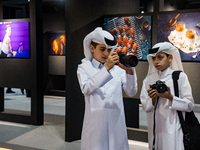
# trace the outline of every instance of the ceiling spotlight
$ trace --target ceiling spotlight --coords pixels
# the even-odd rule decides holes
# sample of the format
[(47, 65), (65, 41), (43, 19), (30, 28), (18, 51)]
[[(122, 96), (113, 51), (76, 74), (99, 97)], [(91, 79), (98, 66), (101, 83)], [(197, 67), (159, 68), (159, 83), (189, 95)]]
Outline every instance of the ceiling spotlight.
[(140, 8), (140, 12), (143, 13), (144, 13), (144, 7), (142, 5)]

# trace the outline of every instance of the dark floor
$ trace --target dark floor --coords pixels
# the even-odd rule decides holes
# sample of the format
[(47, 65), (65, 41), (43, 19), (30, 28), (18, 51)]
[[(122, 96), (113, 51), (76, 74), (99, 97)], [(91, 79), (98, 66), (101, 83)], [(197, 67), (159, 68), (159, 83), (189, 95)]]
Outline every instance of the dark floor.
[[(2, 121), (0, 121), (0, 150), (3, 148), (15, 150), (80, 150), (80, 140), (72, 142), (65, 142), (65, 99), (62, 97), (56, 97), (44, 96), (44, 113), (45, 111), (44, 120), (44, 125), (40, 126), (28, 125)], [(19, 113), (30, 112), (30, 98), (28, 98), (24, 95), (22, 95), (20, 89), (12, 89), (16, 92), (13, 94), (5, 94), (5, 107), (7, 112), (14, 113)], [(141, 142), (137, 141), (129, 140), (130, 150), (148, 150), (148, 143)], [(140, 113), (141, 120), (140, 122), (141, 126), (146, 127), (146, 118), (145, 114), (141, 108)]]

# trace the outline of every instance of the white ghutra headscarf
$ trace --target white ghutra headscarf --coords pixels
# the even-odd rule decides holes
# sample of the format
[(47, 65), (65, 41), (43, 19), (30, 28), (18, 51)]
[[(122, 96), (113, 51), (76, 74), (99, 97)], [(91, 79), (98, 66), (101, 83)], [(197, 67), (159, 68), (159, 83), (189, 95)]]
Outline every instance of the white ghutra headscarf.
[[(92, 69), (93, 67), (91, 63), (91, 61), (93, 57), (93, 55), (91, 51), (90, 46), (92, 41), (99, 44), (105, 44), (106, 48), (110, 49), (111, 48), (112, 50), (112, 52), (117, 45), (117, 42), (115, 38), (112, 34), (105, 30), (101, 30), (103, 29), (101, 27), (97, 27), (97, 28), (86, 36), (83, 41), (84, 51), (85, 58), (81, 60), (82, 62), (82, 64), (81, 64), (87, 74), (91, 77), (95, 74), (94, 70)], [(106, 98), (105, 97), (104, 92), (104, 90), (101, 86), (98, 90), (102, 93), (102, 99)]]
[(179, 50), (170, 43), (168, 42), (160, 42), (162, 43), (158, 43), (153, 46), (152, 49), (149, 50), (149, 55), (147, 55), (147, 59), (149, 63), (149, 67), (147, 76), (148, 75), (149, 75), (157, 71), (157, 70), (154, 66), (152, 61), (152, 57), (156, 56), (157, 53), (162, 52), (166, 53), (167, 54), (171, 54), (173, 57), (172, 62), (171, 60), (170, 66), (172, 70), (179, 70), (183, 71), (182, 63), (181, 60)]
[(157, 53), (162, 52), (166, 53), (167, 54), (171, 54), (173, 57), (171, 62), (170, 63), (170, 68), (173, 70), (178, 70), (183, 71), (182, 63), (181, 60), (179, 52), (179, 50), (170, 43), (168, 42), (161, 42), (156, 44), (151, 48), (153, 49), (149, 49), (149, 54), (147, 55), (147, 59), (149, 63), (149, 66), (147, 75), (145, 79), (146, 79), (146, 85), (148, 89), (149, 85), (149, 84), (153, 84), (158, 80), (160, 79), (158, 72), (158, 71), (154, 66), (152, 61), (152, 57), (156, 56)]
[(115, 47), (116, 49), (117, 43), (117, 42), (115, 38), (112, 34), (107, 31), (102, 29), (101, 27), (97, 27), (97, 28), (86, 36), (83, 41), (84, 53), (86, 59), (91, 61), (91, 60), (93, 57), (93, 55), (90, 49), (91, 41), (92, 41), (99, 44), (105, 44), (106, 46), (106, 48), (110, 49), (110, 48), (114, 50)]

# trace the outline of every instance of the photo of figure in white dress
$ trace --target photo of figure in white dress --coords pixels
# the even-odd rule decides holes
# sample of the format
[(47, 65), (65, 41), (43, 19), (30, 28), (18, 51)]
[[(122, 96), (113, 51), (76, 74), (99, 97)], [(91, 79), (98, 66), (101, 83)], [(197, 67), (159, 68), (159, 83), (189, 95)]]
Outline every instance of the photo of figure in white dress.
[(30, 41), (29, 34), (29, 23), (28, 21), (24, 21), (22, 22), (0, 22), (0, 57), (3, 58), (30, 58), (30, 49), (29, 45)]
[(16, 52), (13, 51), (10, 43), (11, 39), (10, 41), (11, 29), (11, 25), (10, 27), (9, 23), (7, 23), (6, 28), (6, 33), (4, 37), (3, 41), (1, 45), (1, 55), (0, 56), (3, 57), (15, 57), (16, 53)]

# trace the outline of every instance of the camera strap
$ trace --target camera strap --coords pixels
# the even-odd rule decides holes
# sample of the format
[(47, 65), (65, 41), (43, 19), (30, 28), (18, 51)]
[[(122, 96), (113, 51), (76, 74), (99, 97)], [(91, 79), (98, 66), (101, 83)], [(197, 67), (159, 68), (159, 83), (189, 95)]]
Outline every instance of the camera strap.
[(153, 131), (153, 143), (152, 150), (155, 150), (155, 129), (156, 125), (155, 122), (155, 118), (156, 110), (159, 98), (158, 96), (157, 101), (154, 108), (154, 118)]

